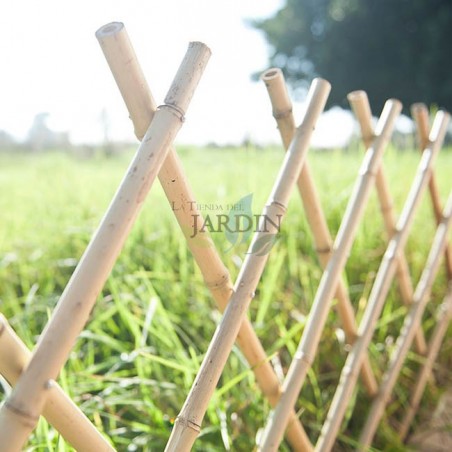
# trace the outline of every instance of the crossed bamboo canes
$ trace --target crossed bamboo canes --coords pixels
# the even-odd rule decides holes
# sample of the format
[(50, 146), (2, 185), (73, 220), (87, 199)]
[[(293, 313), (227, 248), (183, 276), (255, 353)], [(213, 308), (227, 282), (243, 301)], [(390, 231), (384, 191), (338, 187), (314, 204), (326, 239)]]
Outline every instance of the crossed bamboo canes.
[(155, 180), (169, 148), (182, 124), (186, 110), (210, 56), (210, 49), (200, 42), (192, 42), (189, 47), (165, 99), (165, 104), (159, 107), (130, 166), (109, 207), (64, 291), (52, 316), (40, 338), (29, 364), (20, 377), (12, 393), (0, 410), (0, 451), (11, 452), (19, 451), (35, 426), (49, 394), (55, 391), (54, 381), (65, 362), (79, 333), (87, 322), (90, 312), (110, 272), (149, 190)]
[[(396, 229), (396, 215), (394, 211), (394, 205), (392, 197), (390, 193), (387, 177), (382, 165), (377, 172), (375, 182), (380, 208), (383, 218), (387, 236), (390, 240)], [(348, 98), (360, 126), (362, 139), (363, 142), (367, 147), (373, 139), (374, 135), (371, 110), (367, 95), (364, 91), (356, 91), (349, 94)], [(402, 251), (398, 257), (396, 276), (402, 301), (407, 306), (411, 304), (413, 297), (413, 287), (408, 264), (405, 254)], [(415, 342), (416, 349), (419, 354), (425, 354), (427, 348), (424, 336), (422, 330), (416, 331)]]
[(398, 257), (404, 248), (415, 213), (427, 184), (431, 173), (433, 164), (441, 146), (446, 132), (449, 116), (446, 112), (439, 111), (436, 116), (429, 138), (431, 144), (424, 149), (414, 180), (398, 221), (395, 232), (389, 243), (381, 263), (373, 286), (368, 301), (363, 317), (358, 330), (358, 337), (347, 358), (341, 374), (339, 383), (316, 446), (316, 450), (323, 451), (329, 451), (332, 447), (338, 432), (356, 382), (358, 369), (361, 365), (363, 357), (372, 338), (374, 330), (395, 273)]
[(446, 247), (447, 237), (451, 222), (452, 208), (452, 192), (443, 213), (443, 219), (438, 226), (430, 252), (425, 267), (415, 291), (411, 308), (406, 317), (392, 354), (388, 368), (383, 377), (382, 382), (377, 395), (373, 400), (369, 414), (359, 439), (359, 446), (360, 450), (366, 450), (371, 443), (377, 429), (380, 420), (384, 413), (385, 407), (388, 401), (414, 337), (416, 331), (422, 328), (421, 323), (422, 315), (429, 300), (432, 285), (434, 281), (439, 267), (440, 261)]
[[(171, 206), (178, 206), (173, 211), (184, 235), (190, 250), (202, 273), (204, 280), (219, 308), (223, 312), (233, 291), (233, 285), (228, 271), (223, 264), (207, 229), (192, 237), (193, 225), (193, 218), (198, 218), (202, 225), (202, 215), (196, 206), (194, 195), (176, 151), (171, 147), (159, 173), (159, 179)], [(95, 33), (127, 107), (134, 126), (136, 135), (141, 139), (157, 108), (137, 58), (124, 24), (116, 22), (102, 27)], [(280, 391), (278, 379), (249, 320), (245, 318), (238, 334), (237, 341), (244, 355), (252, 368), (259, 386), (272, 405), (276, 404)], [(306, 451), (312, 448), (308, 438), (294, 412), (293, 421), (287, 432), (287, 437), (294, 450)]]
[(390, 139), (395, 121), (401, 110), (401, 103), (394, 98), (386, 102), (376, 128), (376, 139), (366, 152), (359, 174), (333, 246), (333, 252), (323, 274), (299, 345), (283, 384), (283, 393), (274, 412), (270, 415), (259, 446), (259, 450), (266, 451), (276, 451), (282, 439), (288, 420), (288, 414), (293, 409), (309, 368), (312, 364), (328, 314), (330, 304), (346, 262), (360, 220), (374, 182), (375, 174), (381, 162), (383, 151)]
[(398, 429), (399, 436), (403, 441), (406, 438), (412, 421), (418, 409), (424, 390), (440, 349), (442, 342), (447, 330), (452, 317), (452, 283), (449, 283), (449, 290), (442, 304), (438, 310), (437, 317), (438, 321), (432, 333), (428, 346), (428, 352), (424, 362), (420, 370), (416, 381), (411, 391), (411, 396), (409, 402), (408, 408), (402, 420)]
[(165, 451), (189, 452), (200, 431), (200, 427), (210, 399), (215, 389), (247, 311), (268, 258), (268, 253), (261, 249), (273, 241), (278, 231), (280, 222), (285, 214), (289, 198), (304, 162), (315, 123), (323, 109), (330, 90), (330, 83), (321, 79), (315, 79), (311, 85), (307, 112), (290, 146), (260, 220), (258, 230), (254, 235), (235, 285), (234, 290), (224, 314), (212, 340), (187, 398), (176, 421)]
[[(308, 222), (313, 235), (316, 250), (321, 266), (325, 268), (332, 254), (332, 239), (313, 179), (309, 162), (305, 161), (300, 176), (296, 182), (300, 193)], [(292, 111), (292, 105), (287, 90), (282, 71), (277, 68), (272, 68), (263, 73), (262, 79), (266, 86), (271, 102), (273, 110), (273, 115), (277, 122), (278, 128), (285, 148), (287, 149), (295, 132), (295, 123)], [(349, 344), (354, 342), (357, 330), (353, 307), (349, 298), (347, 289), (342, 278), (340, 278), (337, 287), (335, 296), (338, 301), (338, 312), (341, 318), (347, 340)], [(376, 394), (378, 387), (369, 362), (367, 356), (360, 371), (365, 387), (370, 395)]]
[[(411, 114), (416, 124), (416, 128), (418, 136), (419, 148), (421, 152), (428, 145), (429, 133), (429, 114), (426, 105), (421, 103), (414, 103), (411, 108)], [(442, 218), (442, 212), (441, 203), (437, 181), (434, 173), (431, 174), (428, 186), (434, 214), (438, 225)], [(449, 244), (446, 244), (445, 253), (445, 264), (448, 280), (452, 280), (452, 251)]]
[[(49, 396), (43, 410), (43, 415), (47, 420), (75, 449), (89, 452), (106, 451), (115, 451), (89, 420), (59, 386), (55, 382), (55, 387)], [(4, 316), (0, 314), (0, 372), (12, 386), (16, 383), (31, 357), (31, 353), (11, 327)]]

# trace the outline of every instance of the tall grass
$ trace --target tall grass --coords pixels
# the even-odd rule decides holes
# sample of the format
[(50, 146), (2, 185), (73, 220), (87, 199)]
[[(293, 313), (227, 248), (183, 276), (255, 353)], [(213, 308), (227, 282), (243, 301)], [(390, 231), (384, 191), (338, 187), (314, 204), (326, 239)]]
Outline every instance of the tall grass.
[[(173, 417), (178, 413), (220, 318), (183, 239), (161, 188), (155, 186), (76, 346), (59, 379), (63, 387), (119, 450), (162, 450), (170, 433)], [(34, 156), (0, 154), (0, 308), (27, 346), (33, 347), (125, 171), (130, 155), (82, 160), (56, 153)], [(321, 273), (297, 193), (290, 202), (289, 211), (250, 310), (250, 317), (269, 355), (282, 376), (297, 346)], [(179, 152), (200, 204), (226, 206), (253, 192), (253, 213), (260, 213), (284, 155), (277, 150), (204, 150), (187, 148)], [(207, 414), (205, 426), (194, 450), (252, 450), (257, 430), (262, 427), (270, 408), (260, 393), (240, 351), (234, 349)], [(313, 440), (317, 437), (347, 353), (337, 313), (332, 310), (324, 333), (321, 348), (298, 403), (301, 418)], [(386, 244), (376, 200), (373, 195), (347, 265), (347, 282), (358, 319), (362, 313)], [(363, 154), (356, 152), (311, 153), (309, 157), (330, 227), (336, 233)], [(382, 374), (405, 313), (394, 286), (376, 331), (370, 353), (377, 378)], [(426, 195), (406, 249), (415, 285), (418, 279), (435, 229), (432, 212)], [(419, 159), (418, 153), (389, 151), (384, 160), (397, 211), (401, 209)], [(368, 405), (366, 393), (358, 388), (354, 402), (354, 413), (341, 435), (340, 448), (352, 449)], [(421, 358), (412, 351), (388, 412), (396, 414), (408, 401), (410, 383)], [(28, 446), (34, 450), (70, 450), (55, 432), (41, 421)], [(223, 232), (212, 235), (234, 279), (237, 274), (248, 244), (231, 248)], [(437, 367), (439, 382), (427, 390), (435, 396), (452, 377), (444, 369), (451, 365), (452, 336), (450, 329)], [(444, 200), (451, 187), (452, 151), (443, 149), (436, 166), (439, 185)], [(435, 285), (424, 323), (428, 337), (433, 325), (432, 315), (445, 290), (444, 270)], [(381, 425), (376, 444), (380, 448), (396, 438), (390, 428), (395, 419), (390, 415)], [(424, 410), (430, 410), (429, 401), (425, 399)]]

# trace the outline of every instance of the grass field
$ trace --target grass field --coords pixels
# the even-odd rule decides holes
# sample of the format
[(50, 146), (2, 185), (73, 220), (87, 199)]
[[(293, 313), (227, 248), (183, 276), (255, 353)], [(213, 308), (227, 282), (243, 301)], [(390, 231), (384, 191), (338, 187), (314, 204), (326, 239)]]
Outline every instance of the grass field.
[[(163, 450), (171, 429), (171, 423), (185, 399), (220, 317), (189, 252), (161, 188), (156, 183), (92, 314), (91, 319), (81, 335), (60, 378), (61, 385), (101, 430), (111, 438), (117, 450)], [(0, 308), (22, 339), (32, 348), (127, 168), (131, 155), (85, 160), (50, 152), (38, 156), (0, 155)], [(282, 373), (286, 370), (295, 351), (321, 275), (298, 194), (294, 192), (287, 215), (251, 307), (250, 317), (267, 351)], [(179, 151), (199, 204), (232, 204), (253, 192), (253, 213), (259, 214), (269, 193), (283, 156), (279, 150), (185, 149)], [(257, 431), (263, 426), (270, 407), (260, 394), (253, 376), (239, 350), (234, 348), (204, 421), (204, 428), (194, 450), (201, 451), (231, 450), (252, 451)], [(317, 438), (346, 356), (339, 321), (333, 309), (322, 338), (320, 352), (301, 394), (297, 408), (312, 440)], [(386, 243), (376, 197), (373, 194), (347, 264), (347, 281), (358, 318), (362, 315)], [(363, 155), (357, 152), (312, 153), (309, 157), (331, 231), (335, 236)], [(369, 351), (377, 378), (382, 374), (405, 312), (394, 284)], [(403, 450), (390, 427), (406, 403), (420, 358), (411, 351), (389, 407), (389, 416), (382, 422), (375, 444), (379, 449)], [(406, 249), (415, 285), (418, 281), (435, 229), (428, 196), (424, 198)], [(417, 153), (389, 151), (384, 160), (397, 212), (400, 212), (420, 157)], [(428, 413), (444, 386), (452, 382), (452, 329), (448, 332), (437, 367), (437, 384), (429, 385), (418, 422)], [(353, 449), (353, 438), (357, 438), (370, 401), (360, 388), (353, 399), (354, 411), (340, 437), (340, 450)], [(246, 251), (246, 244), (231, 248), (223, 233), (213, 233), (213, 238), (234, 280)], [(46, 422), (41, 422), (29, 444), (32, 450), (70, 450)], [(451, 188), (452, 156), (451, 150), (443, 150), (437, 162), (437, 174), (443, 202)], [(433, 326), (433, 315), (445, 290), (445, 276), (442, 268), (423, 322), (427, 337)]]

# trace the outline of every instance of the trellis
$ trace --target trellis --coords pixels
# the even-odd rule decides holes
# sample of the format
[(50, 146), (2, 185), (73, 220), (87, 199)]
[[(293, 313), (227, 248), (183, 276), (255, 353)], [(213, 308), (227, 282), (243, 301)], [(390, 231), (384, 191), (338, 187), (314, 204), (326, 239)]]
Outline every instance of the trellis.
[[(293, 450), (313, 450), (314, 446), (293, 409), (308, 371), (315, 357), (332, 300), (337, 298), (337, 308), (350, 349), (336, 392), (315, 448), (325, 452), (333, 447), (359, 375), (372, 401), (370, 412), (359, 440), (361, 450), (370, 445), (408, 351), (413, 342), (417, 352), (426, 358), (413, 391), (409, 409), (401, 422), (399, 434), (402, 439), (406, 437), (452, 314), (452, 261), (448, 238), (452, 207), (452, 194), (443, 210), (433, 170), (434, 163), (443, 141), (449, 119), (448, 113), (439, 110), (428, 132), (429, 114), (424, 104), (413, 105), (412, 115), (416, 123), (422, 155), (414, 181), (401, 213), (397, 219), (382, 162), (383, 152), (390, 140), (402, 104), (394, 99), (388, 100), (374, 130), (367, 95), (361, 90), (347, 96), (359, 123), (366, 152), (336, 239), (332, 239), (306, 157), (313, 129), (325, 105), (330, 88), (328, 81), (315, 79), (310, 88), (306, 112), (300, 126), (296, 127), (290, 99), (280, 69), (269, 69), (263, 75), (286, 154), (261, 218), (273, 220), (259, 227), (253, 238), (237, 280), (234, 285), (207, 230), (200, 231), (201, 237), (191, 235), (193, 215), (202, 216), (193, 202), (190, 209), (173, 210), (193, 256), (217, 305), (224, 313), (185, 403), (176, 419), (166, 451), (189, 451), (201, 430), (202, 421), (233, 345), (237, 342), (254, 373), (259, 387), (274, 409), (257, 444), (258, 451), (276, 451), (285, 434)], [(154, 180), (158, 176), (170, 204), (179, 204), (195, 198), (172, 143), (183, 122), (185, 113), (210, 55), (209, 49), (203, 43), (191, 43), (163, 104), (157, 108), (123, 24), (113, 23), (100, 28), (96, 34), (125, 103), (141, 144), (101, 223), (68, 284), (33, 353), (27, 350), (4, 317), (0, 316), (0, 372), (15, 388), (0, 410), (0, 451), (19, 451), (42, 414), (76, 450), (114, 450), (55, 381), (89, 315)], [(289, 197), (296, 184), (299, 190), (320, 263), (324, 270), (302, 337), (282, 387), (246, 314), (268, 259), (268, 253), (258, 253), (262, 243), (269, 243), (278, 231), (277, 225), (286, 213)], [(357, 229), (374, 185), (377, 193), (387, 238), (387, 247), (359, 326), (342, 275)], [(388, 367), (380, 383), (374, 375), (367, 349), (393, 279), (397, 280), (401, 299), (408, 311)], [(413, 288), (404, 248), (419, 202), (428, 185), (438, 228), (419, 283)], [(419, 322), (430, 296), (430, 291), (443, 255), (449, 285), (441, 308), (443, 313), (427, 343)]]

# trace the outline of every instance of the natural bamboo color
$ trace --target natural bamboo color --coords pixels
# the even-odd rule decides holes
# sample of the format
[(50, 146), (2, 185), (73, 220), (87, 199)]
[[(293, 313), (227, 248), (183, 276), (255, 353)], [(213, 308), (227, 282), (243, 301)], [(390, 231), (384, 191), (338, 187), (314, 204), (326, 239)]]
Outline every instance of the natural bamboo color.
[(359, 335), (347, 358), (340, 377), (340, 381), (316, 446), (317, 451), (330, 451), (337, 436), (343, 418), (356, 383), (357, 373), (370, 342), (378, 319), (382, 309), (396, 269), (397, 257), (404, 248), (412, 222), (423, 192), (427, 185), (434, 161), (438, 153), (445, 135), (449, 114), (440, 111), (436, 117), (430, 136), (431, 145), (425, 149), (420, 162), (411, 188), (396, 227), (396, 231), (389, 243), (380, 266), (373, 286), (368, 301), (363, 317), (358, 330)]
[(387, 100), (376, 129), (377, 136), (373, 144), (367, 151), (360, 169), (360, 174), (349, 201), (334, 244), (332, 255), (323, 274), (299, 345), (283, 385), (283, 393), (275, 410), (269, 418), (267, 423), (259, 450), (266, 451), (276, 451), (282, 439), (288, 420), (288, 415), (294, 406), (304, 382), (308, 370), (312, 364), (328, 314), (330, 305), (349, 252), (373, 184), (375, 173), (381, 162), (383, 151), (390, 139), (395, 121), (401, 110), (401, 103), (396, 100)]
[[(380, 208), (383, 218), (388, 240), (394, 234), (396, 226), (396, 216), (394, 210), (394, 203), (389, 190), (389, 186), (383, 166), (381, 166), (377, 172), (375, 181)], [(348, 99), (354, 112), (360, 126), (362, 139), (366, 149), (370, 144), (374, 136), (371, 110), (367, 95), (365, 91), (356, 91), (348, 94)], [(401, 298), (403, 303), (408, 306), (412, 302), (413, 296), (413, 286), (408, 264), (404, 253), (401, 252), (397, 259), (396, 277), (398, 282)], [(425, 354), (427, 348), (425, 339), (422, 330), (416, 331), (415, 342), (416, 351), (420, 354)]]
[(289, 197), (298, 177), (306, 156), (313, 128), (324, 107), (331, 86), (326, 80), (316, 79), (311, 86), (307, 112), (286, 155), (273, 189), (260, 221), (258, 231), (254, 236), (234, 288), (234, 292), (225, 311), (223, 318), (218, 327), (184, 405), (176, 421), (170, 438), (165, 450), (181, 452), (190, 450), (200, 431), (200, 426), (210, 399), (218, 382), (252, 298), (268, 258), (268, 250), (262, 250), (262, 246), (268, 245), (275, 237), (278, 231), (278, 226), (285, 213)]
[(378, 394), (374, 399), (368, 416), (359, 439), (359, 450), (366, 450), (371, 443), (392, 391), (412, 342), (414, 335), (417, 330), (422, 328), (421, 322), (422, 316), (430, 296), (432, 286), (438, 270), (441, 258), (444, 253), (447, 242), (449, 228), (451, 223), (452, 205), (452, 192), (443, 214), (443, 219), (438, 226), (425, 267), (415, 291), (411, 308), (404, 320), (404, 323), (391, 356), (388, 368), (383, 377), (382, 381)]
[(406, 413), (402, 420), (398, 429), (399, 436), (403, 440), (405, 440), (414, 417), (418, 409), (425, 387), (427, 383), (449, 325), (452, 315), (452, 283), (449, 283), (449, 290), (442, 304), (438, 310), (437, 322), (428, 344), (428, 352), (425, 360), (419, 372), (416, 382), (411, 390), (411, 395)]
[(0, 437), (2, 441), (0, 451), (11, 452), (19, 451), (35, 426), (47, 398), (54, 388), (53, 382), (64, 364), (78, 335), (86, 323), (95, 302), (110, 272), (149, 190), (155, 180), (169, 148), (182, 124), (185, 113), (210, 55), (210, 51), (203, 43), (195, 42), (190, 45), (162, 106), (158, 110), (131, 164), (98, 229), (95, 233), (60, 299), (56, 308), (38, 343), (28, 366), (20, 378), (11, 395), (0, 410)]
[[(43, 411), (43, 415), (46, 419), (63, 437), (67, 442), (77, 450), (81, 450), (89, 452), (106, 451), (115, 451), (90, 421), (65, 393), (57, 383), (49, 396)], [(15, 385), (22, 372), (26, 367), (31, 357), (31, 353), (11, 327), (4, 316), (0, 313), (0, 373), (8, 382), (11, 386)]]
[[(332, 254), (332, 239), (314, 182), (309, 162), (305, 161), (300, 176), (296, 182), (301, 196), (307, 220), (313, 235), (316, 250), (321, 266), (325, 268)], [(273, 115), (276, 119), (284, 147), (287, 149), (295, 133), (295, 123), (292, 111), (292, 105), (287, 90), (282, 71), (278, 68), (272, 68), (263, 73), (262, 79), (266, 86), (273, 109)], [(342, 278), (340, 277), (335, 296), (338, 302), (337, 307), (348, 344), (352, 344), (356, 338), (357, 328), (353, 307), (349, 298), (347, 289)], [(370, 395), (376, 394), (378, 387), (369, 362), (366, 356), (361, 372), (364, 385)]]
[[(429, 133), (429, 113), (425, 104), (419, 103), (414, 103), (411, 108), (411, 115), (416, 124), (416, 128), (418, 137), (419, 147), (421, 151), (427, 146)], [(441, 220), (441, 214), (442, 210), (440, 196), (435, 174), (433, 173), (429, 182), (429, 191), (435, 217), (438, 225)], [(449, 244), (447, 244), (445, 250), (445, 263), (448, 279), (452, 281), (452, 251)]]
[[(228, 271), (222, 262), (207, 229), (193, 237), (193, 218), (198, 218), (199, 225), (204, 223), (201, 212), (197, 208), (196, 199), (175, 149), (171, 147), (159, 173), (159, 179), (195, 260), (200, 269), (206, 284), (221, 311), (225, 309), (233, 290), (233, 285)], [(156, 109), (156, 105), (141, 68), (124, 24), (116, 22), (100, 27), (96, 35), (126, 105), (138, 138), (142, 137), (151, 121)], [(254, 373), (258, 384), (272, 406), (276, 405), (280, 392), (279, 381), (249, 320), (245, 318), (238, 334), (237, 342)], [(309, 451), (312, 447), (308, 438), (294, 412), (293, 420), (286, 434), (294, 451)]]

